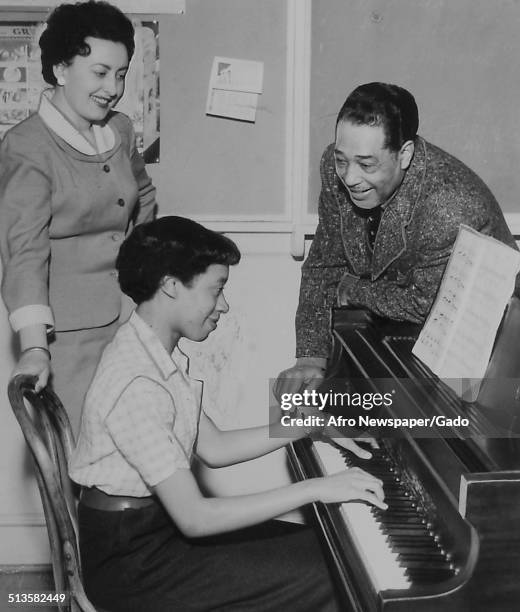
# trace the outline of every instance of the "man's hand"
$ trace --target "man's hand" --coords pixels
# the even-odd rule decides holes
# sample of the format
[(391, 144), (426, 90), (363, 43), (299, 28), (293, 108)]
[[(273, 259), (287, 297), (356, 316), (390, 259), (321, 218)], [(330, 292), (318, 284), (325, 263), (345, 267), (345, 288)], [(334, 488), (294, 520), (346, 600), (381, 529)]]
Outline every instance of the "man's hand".
[(349, 306), (349, 299), (352, 292), (354, 288), (360, 279), (349, 273), (345, 273), (341, 279), (338, 285), (337, 290), (337, 302), (338, 306)]
[(282, 394), (286, 393), (290, 394), (299, 393), (306, 389), (309, 390), (316, 390), (324, 379), (326, 359), (318, 359), (314, 361), (321, 361), (323, 365), (313, 362), (313, 359), (306, 363), (303, 359), (298, 361), (295, 365), (281, 372), (278, 376), (273, 388), (273, 392), (277, 400), (281, 401)]

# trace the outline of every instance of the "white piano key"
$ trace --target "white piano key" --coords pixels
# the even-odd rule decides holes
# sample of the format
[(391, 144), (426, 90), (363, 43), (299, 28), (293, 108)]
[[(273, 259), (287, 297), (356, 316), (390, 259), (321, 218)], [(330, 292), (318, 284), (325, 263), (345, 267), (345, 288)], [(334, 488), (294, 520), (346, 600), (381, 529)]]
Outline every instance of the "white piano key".
[[(411, 585), (411, 581), (405, 573), (405, 569), (399, 564), (398, 555), (392, 551), (382, 530), (367, 504), (358, 502), (347, 502), (340, 505), (340, 510), (352, 538), (377, 591), (388, 589), (408, 589)], [(324, 474), (332, 474), (347, 468), (345, 461), (338, 448), (326, 442), (316, 441), (314, 445), (314, 449), (322, 464)]]

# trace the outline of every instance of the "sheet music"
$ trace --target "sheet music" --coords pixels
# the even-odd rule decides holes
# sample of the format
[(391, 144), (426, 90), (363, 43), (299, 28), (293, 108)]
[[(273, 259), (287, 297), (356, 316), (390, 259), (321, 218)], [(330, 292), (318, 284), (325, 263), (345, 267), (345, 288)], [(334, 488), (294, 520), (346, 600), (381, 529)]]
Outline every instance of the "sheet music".
[(461, 380), (473, 379), (471, 394), (473, 400), (478, 390), (480, 380), (484, 377), (498, 328), (505, 308), (514, 290), (515, 278), (520, 269), (520, 253), (512, 248), (487, 235), (482, 234), (467, 226), (461, 225), (459, 232), (434, 304), (412, 352), (420, 359), (438, 376), (443, 379), (461, 395), (465, 392)]

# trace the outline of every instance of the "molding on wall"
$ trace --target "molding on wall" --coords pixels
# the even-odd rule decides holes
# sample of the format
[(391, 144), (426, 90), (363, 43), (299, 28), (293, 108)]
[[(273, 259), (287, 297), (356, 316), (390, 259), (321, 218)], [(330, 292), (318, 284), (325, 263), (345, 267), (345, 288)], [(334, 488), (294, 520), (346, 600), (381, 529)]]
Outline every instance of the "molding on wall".
[(215, 231), (230, 233), (249, 233), (253, 234), (260, 233), (270, 233), (274, 234), (283, 233), (292, 233), (292, 222), (286, 218), (277, 217), (258, 219), (252, 219), (245, 216), (242, 219), (234, 217), (231, 221), (225, 217), (194, 215), (190, 217), (196, 221)]
[(291, 254), (296, 258), (303, 256), (305, 248), (305, 235), (302, 231), (304, 212), (307, 208), (308, 194), (310, 103), (311, 37), (311, 19), (312, 9), (311, 0), (287, 0), (287, 67), (286, 136), (286, 210), (290, 211), (293, 225), (291, 231)]
[[(223, 218), (211, 217), (199, 217), (195, 216), (194, 219), (216, 231), (228, 233), (255, 234), (259, 233), (270, 234), (289, 234), (294, 235), (294, 223), (277, 217), (271, 219), (255, 220), (246, 217), (242, 220), (227, 221)], [(300, 217), (298, 232), (302, 239), (311, 237), (314, 235), (318, 220), (317, 215), (307, 215), (304, 217)], [(512, 234), (516, 236), (520, 236), (520, 212), (505, 212), (504, 216)]]
[(44, 514), (42, 513), (0, 513), (0, 528), (5, 528), (25, 526), (34, 527), (45, 527), (46, 525)]

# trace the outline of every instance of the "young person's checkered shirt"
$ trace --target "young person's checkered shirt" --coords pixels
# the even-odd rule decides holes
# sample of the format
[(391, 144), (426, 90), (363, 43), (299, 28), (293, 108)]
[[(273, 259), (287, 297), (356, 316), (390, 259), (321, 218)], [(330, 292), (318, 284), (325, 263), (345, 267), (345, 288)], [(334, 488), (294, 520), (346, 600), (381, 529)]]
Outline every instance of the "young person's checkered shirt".
[(189, 468), (198, 427), (203, 383), (188, 376), (188, 358), (176, 347), (170, 356), (150, 327), (134, 312), (127, 323), (123, 324), (104, 352), (86, 398), (78, 443), (70, 464), (70, 477), (79, 484), (88, 487), (95, 486), (108, 494), (141, 497), (151, 495), (150, 488), (168, 477), (178, 468)]

